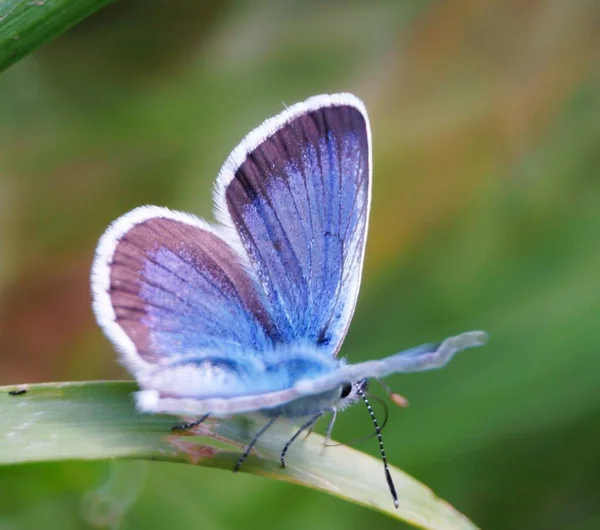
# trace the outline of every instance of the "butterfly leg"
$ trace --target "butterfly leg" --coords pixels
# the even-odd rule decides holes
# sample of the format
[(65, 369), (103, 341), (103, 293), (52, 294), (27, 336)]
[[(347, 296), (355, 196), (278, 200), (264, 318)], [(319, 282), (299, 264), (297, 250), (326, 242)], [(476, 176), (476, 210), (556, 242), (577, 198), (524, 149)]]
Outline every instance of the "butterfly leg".
[(200, 418), (194, 421), (180, 424), (176, 425), (171, 428), (171, 430), (175, 432), (180, 431), (186, 431), (191, 429), (199, 425), (205, 421), (209, 416), (210, 414), (207, 413)]
[(239, 471), (240, 468), (257, 442), (260, 437), (270, 428), (279, 417), (280, 416), (275, 416), (264, 426), (260, 430), (253, 438), (250, 442), (246, 447), (243, 454), (238, 460), (233, 470), (235, 472)]
[(281, 467), (285, 469), (285, 457), (287, 452), (289, 448), (302, 432), (309, 429), (309, 434), (314, 425), (323, 414), (323, 412), (319, 412), (313, 416), (304, 424), (299, 428), (296, 432), (286, 443), (281, 453), (280, 458)]
[(331, 440), (332, 431), (336, 420), (337, 414), (337, 409), (333, 407), (325, 410), (324, 412), (331, 412), (332, 414), (331, 418), (328, 425), (326, 432), (322, 450), (321, 455), (325, 453), (326, 448)]
[(304, 437), (305, 441), (308, 438), (313, 431), (314, 426), (311, 426), (306, 432), (306, 433)]

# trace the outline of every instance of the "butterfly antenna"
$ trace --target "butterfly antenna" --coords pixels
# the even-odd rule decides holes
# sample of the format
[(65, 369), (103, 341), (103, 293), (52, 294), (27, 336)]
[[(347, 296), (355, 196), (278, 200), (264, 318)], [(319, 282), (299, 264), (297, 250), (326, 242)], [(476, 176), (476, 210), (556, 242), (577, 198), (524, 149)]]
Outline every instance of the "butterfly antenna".
[[(379, 397), (373, 394), (369, 394), (370, 398), (377, 400), (381, 404), (384, 409), (385, 418), (380, 427), (380, 433), (384, 430), (389, 418), (389, 410), (387, 404)], [(370, 434), (370, 435), (355, 439), (349, 442), (343, 443), (327, 444), (327, 447), (332, 447), (344, 445), (348, 446), (352, 445), (357, 444), (370, 439), (378, 434), (374, 432)]]
[(379, 443), (380, 451), (387, 483), (394, 502), (395, 507), (398, 508), (399, 504), (397, 493), (390, 473), (387, 459), (384, 448), (381, 434), (381, 430), (379, 426), (374, 413), (367, 397), (365, 393), (361, 388), (356, 391), (360, 395), (364, 402), (370, 415), (374, 425), (377, 438)]

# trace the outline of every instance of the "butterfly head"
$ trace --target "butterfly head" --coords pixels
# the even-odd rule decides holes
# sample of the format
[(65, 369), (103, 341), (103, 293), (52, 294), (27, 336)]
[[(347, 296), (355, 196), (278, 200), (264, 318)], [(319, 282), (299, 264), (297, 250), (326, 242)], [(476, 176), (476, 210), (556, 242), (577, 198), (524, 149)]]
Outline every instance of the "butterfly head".
[(341, 387), (341, 393), (336, 404), (336, 408), (339, 410), (343, 410), (356, 402), (367, 392), (369, 383), (367, 378), (343, 384)]

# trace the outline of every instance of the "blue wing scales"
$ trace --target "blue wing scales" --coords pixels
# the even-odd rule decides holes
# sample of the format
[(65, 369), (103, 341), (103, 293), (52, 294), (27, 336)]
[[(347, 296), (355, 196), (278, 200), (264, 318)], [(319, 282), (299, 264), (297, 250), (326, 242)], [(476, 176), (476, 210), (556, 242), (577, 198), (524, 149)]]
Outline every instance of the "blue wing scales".
[(319, 346), (329, 353), (337, 353), (347, 330), (356, 302), (363, 262), (370, 198), (370, 160), (368, 123), (365, 115), (357, 105), (341, 104), (316, 108), (295, 117), (276, 130), (250, 151), (229, 176), (227, 163), (221, 176), (224, 207), (220, 207), (222, 221), (235, 227), (265, 293), (271, 317), (284, 340), (289, 343), (305, 342)]
[(361, 103), (350, 95), (316, 97), (290, 108), (256, 129), (233, 152), (219, 176), (216, 193), (217, 214), (223, 225), (214, 227), (193, 216), (156, 207), (140, 207), (114, 222), (99, 242), (92, 273), (92, 290), (96, 318), (142, 386), (164, 397), (177, 395), (200, 399), (239, 396), (287, 390), (301, 379), (324, 376), (338, 367), (332, 356), (339, 350), (355, 307), (362, 269), (370, 196), (370, 161), (368, 121)]

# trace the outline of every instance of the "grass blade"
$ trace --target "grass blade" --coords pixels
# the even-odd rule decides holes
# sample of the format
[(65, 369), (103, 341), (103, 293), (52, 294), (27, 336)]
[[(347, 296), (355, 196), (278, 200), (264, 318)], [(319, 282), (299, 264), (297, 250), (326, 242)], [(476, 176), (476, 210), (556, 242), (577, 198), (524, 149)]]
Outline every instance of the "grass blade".
[(4, 70), (45, 43), (56, 37), (78, 22), (114, 0), (3, 0), (0, 4), (0, 72)]
[[(139, 414), (134, 408), (131, 393), (137, 389), (133, 382), (53, 383), (0, 388), (0, 465), (63, 460), (133, 458), (171, 461), (227, 469), (230, 473), (249, 437), (258, 428), (253, 419), (210, 420), (195, 429), (193, 433), (173, 434), (170, 429), (177, 421), (170, 417)], [(278, 464), (281, 448), (294, 432), (294, 425), (283, 420), (277, 422), (257, 444), (258, 454), (251, 455), (241, 469), (246, 472), (291, 482), (320, 490), (375, 509), (424, 529), (471, 530), (476, 528), (472, 523), (416, 480), (399, 470), (391, 468), (400, 500), (399, 508), (395, 509), (385, 482), (381, 461), (344, 445), (330, 449), (321, 456), (323, 437), (314, 433), (303, 441), (299, 440), (289, 451), (284, 470)]]

